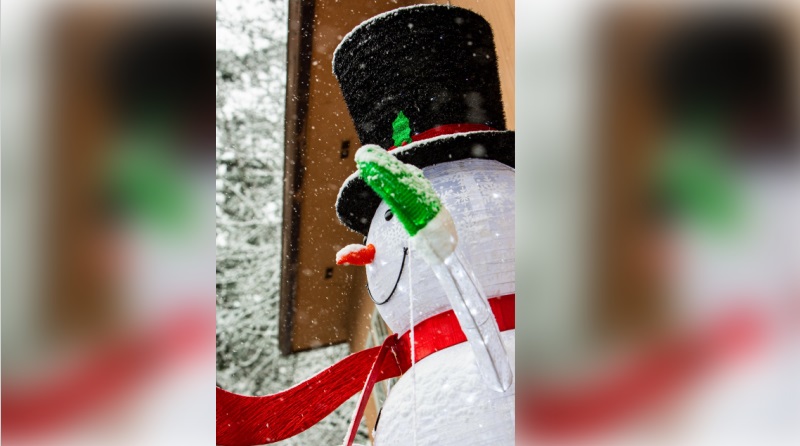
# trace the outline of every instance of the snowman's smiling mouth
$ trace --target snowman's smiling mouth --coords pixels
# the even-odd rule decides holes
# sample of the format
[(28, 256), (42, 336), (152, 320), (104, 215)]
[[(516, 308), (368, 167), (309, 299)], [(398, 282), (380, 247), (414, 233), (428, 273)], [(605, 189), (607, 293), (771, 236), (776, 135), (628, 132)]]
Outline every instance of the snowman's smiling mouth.
[(403, 247), (403, 258), (401, 262), (401, 266), (395, 283), (390, 293), (386, 298), (381, 300), (377, 300), (372, 293), (369, 287), (369, 285), (367, 282), (367, 289), (371, 299), (375, 304), (380, 305), (385, 304), (393, 295), (397, 289), (398, 285), (404, 269), (408, 255), (408, 247)]

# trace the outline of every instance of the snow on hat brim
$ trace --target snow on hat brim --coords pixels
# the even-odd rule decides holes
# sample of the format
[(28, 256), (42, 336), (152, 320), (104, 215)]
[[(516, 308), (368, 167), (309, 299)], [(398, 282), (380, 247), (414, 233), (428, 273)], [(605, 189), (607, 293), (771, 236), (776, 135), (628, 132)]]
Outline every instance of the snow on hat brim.
[[(450, 134), (410, 143), (390, 151), (401, 161), (422, 168), (446, 162), (472, 158), (492, 160), (500, 162), (511, 167), (515, 167), (515, 131), (504, 130), (502, 131), (480, 131)], [(358, 171), (346, 179), (339, 192), (336, 204), (337, 215), (342, 224), (355, 231), (367, 236), (374, 213), (382, 199), (359, 177)]]

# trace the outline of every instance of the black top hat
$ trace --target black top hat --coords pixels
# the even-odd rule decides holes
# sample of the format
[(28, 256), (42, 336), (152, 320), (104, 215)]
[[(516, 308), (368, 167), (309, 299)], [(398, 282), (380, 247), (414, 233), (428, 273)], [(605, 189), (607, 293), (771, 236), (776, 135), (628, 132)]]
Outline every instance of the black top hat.
[[(385, 148), (393, 147), (393, 124), (401, 112), (408, 119), (413, 141), (391, 150), (400, 160), (421, 168), (439, 163), (468, 158), (482, 158), (496, 160), (514, 168), (514, 132), (506, 130), (493, 36), (489, 24), (479, 15), (466, 9), (437, 5), (419, 5), (394, 10), (377, 16), (361, 24), (344, 37), (334, 54), (333, 68), (362, 144), (375, 144)], [(346, 180), (340, 191), (336, 206), (340, 221), (351, 229), (366, 235), (380, 199), (355, 173)]]

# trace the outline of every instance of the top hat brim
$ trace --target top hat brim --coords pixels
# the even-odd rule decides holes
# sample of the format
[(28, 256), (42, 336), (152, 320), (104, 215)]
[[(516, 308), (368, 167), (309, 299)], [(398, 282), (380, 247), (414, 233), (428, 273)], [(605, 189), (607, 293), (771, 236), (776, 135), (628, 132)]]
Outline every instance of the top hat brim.
[[(410, 143), (389, 152), (401, 161), (422, 168), (442, 163), (472, 158), (492, 160), (500, 162), (511, 167), (515, 167), (515, 132), (509, 130), (477, 131), (444, 135)], [(359, 177), (358, 171), (347, 178), (339, 192), (336, 204), (337, 215), (341, 222), (349, 228), (366, 236), (374, 214), (382, 199)]]

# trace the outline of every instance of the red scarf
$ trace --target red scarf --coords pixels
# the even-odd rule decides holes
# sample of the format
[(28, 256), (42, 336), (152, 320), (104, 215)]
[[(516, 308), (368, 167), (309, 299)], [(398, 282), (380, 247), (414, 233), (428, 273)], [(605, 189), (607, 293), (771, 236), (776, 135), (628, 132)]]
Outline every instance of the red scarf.
[[(411, 367), (411, 353), (410, 336), (408, 331), (401, 336), (394, 334), (386, 338), (382, 345), (352, 354), (307, 380), (279, 393), (265, 396), (245, 396), (228, 392), (216, 387), (216, 444), (226, 446), (246, 446), (276, 442), (296, 435), (317, 423), (359, 391), (361, 395), (348, 432), (347, 444), (352, 444), (359, 423), (374, 384), (379, 381), (400, 376)], [(466, 338), (453, 311), (449, 310), (422, 321), (414, 327), (415, 335), (414, 353), (416, 363), (438, 351), (465, 342)], [(500, 331), (515, 329), (515, 294), (488, 299)]]

